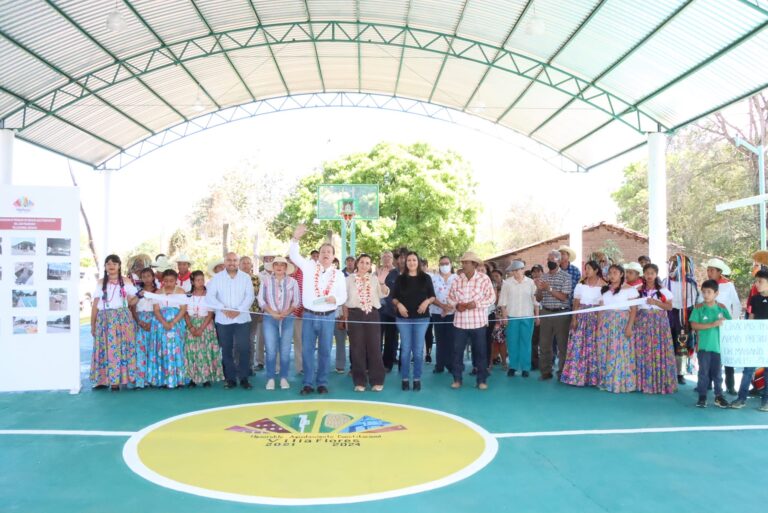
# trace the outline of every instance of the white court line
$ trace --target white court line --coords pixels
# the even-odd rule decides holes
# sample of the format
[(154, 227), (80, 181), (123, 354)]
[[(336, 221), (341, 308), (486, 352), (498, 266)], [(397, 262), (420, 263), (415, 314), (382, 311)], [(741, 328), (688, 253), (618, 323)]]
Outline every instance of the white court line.
[(572, 430), (560, 431), (527, 432), (509, 433), (502, 433), (492, 434), (497, 438), (518, 438), (541, 437), (573, 436), (596, 435), (635, 434), (662, 433), (689, 432), (743, 431), (756, 430), (768, 430), (768, 425), (734, 425), (732, 426), (701, 426), (679, 427), (645, 428), (621, 429)]
[(38, 435), (61, 436), (90, 436), (113, 437), (129, 437), (135, 434), (135, 432), (127, 431), (99, 431), (77, 430), (0, 430), (0, 435)]

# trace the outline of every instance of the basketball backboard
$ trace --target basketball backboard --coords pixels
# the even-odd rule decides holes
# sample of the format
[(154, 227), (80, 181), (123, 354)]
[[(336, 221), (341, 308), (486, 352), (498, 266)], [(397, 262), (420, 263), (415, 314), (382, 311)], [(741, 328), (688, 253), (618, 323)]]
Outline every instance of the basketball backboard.
[(318, 186), (317, 220), (342, 220), (342, 210), (354, 208), (354, 220), (374, 220), (379, 218), (379, 210), (378, 185), (374, 184), (322, 184)]

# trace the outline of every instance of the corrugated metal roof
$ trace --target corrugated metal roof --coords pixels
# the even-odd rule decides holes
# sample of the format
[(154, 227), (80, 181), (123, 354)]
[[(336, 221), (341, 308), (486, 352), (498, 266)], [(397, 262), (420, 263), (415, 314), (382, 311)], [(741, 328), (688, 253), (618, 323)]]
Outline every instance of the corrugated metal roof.
[[(18, 130), (19, 138), (97, 166), (126, 148), (197, 116), (260, 99), (320, 91), (365, 91), (435, 103), (487, 119), (529, 136), (586, 168), (645, 142), (645, 131), (671, 130), (768, 86), (768, 68), (758, 60), (768, 54), (768, 10), (751, 0), (569, 0), (162, 0), (32, 0), (28, 1), (0, 0), (0, 123)], [(112, 32), (106, 21), (116, 7), (125, 26)]]

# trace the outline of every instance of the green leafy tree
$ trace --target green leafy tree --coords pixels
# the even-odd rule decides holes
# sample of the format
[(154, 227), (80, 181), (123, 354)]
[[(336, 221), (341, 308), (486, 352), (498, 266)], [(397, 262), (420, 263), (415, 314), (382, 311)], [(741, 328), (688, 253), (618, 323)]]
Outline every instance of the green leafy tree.
[[(751, 162), (730, 144), (710, 131), (693, 126), (675, 137), (667, 152), (667, 170), (668, 232), (670, 240), (682, 245), (690, 251), (724, 257), (734, 268), (734, 276), (743, 274), (740, 262), (759, 247), (759, 226), (755, 207), (716, 212), (716, 205), (723, 202), (754, 195), (756, 188)], [(648, 199), (647, 166), (645, 162), (633, 164), (624, 169), (624, 183), (612, 196), (619, 208), (618, 220), (631, 228), (644, 233), (648, 232)]]
[[(415, 250), (432, 261), (443, 253), (454, 257), (471, 248), (474, 243), (479, 207), (475, 197), (475, 184), (470, 166), (456, 153), (439, 151), (426, 144), (398, 145), (380, 142), (369, 152), (349, 155), (333, 162), (325, 163), (322, 170), (302, 179), (269, 228), (279, 238), (287, 240), (296, 224), (314, 219), (316, 215), (317, 187), (321, 184), (379, 184), (380, 218), (374, 221), (357, 222), (357, 251), (376, 255), (385, 250), (404, 245)], [(324, 239), (327, 230), (340, 231), (338, 222), (323, 221), (312, 227), (303, 240), (305, 252), (315, 247)]]

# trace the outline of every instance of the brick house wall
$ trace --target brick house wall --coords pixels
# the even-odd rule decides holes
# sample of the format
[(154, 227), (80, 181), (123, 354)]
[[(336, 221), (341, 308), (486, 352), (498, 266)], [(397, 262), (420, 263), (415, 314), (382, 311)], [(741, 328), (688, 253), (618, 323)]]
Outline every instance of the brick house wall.
[[(621, 252), (623, 262), (630, 261), (636, 261), (639, 256), (648, 254), (648, 237), (638, 232), (616, 225), (604, 222), (597, 225), (584, 228), (582, 235), (583, 239), (583, 249), (582, 260), (586, 261), (588, 256), (610, 244)], [(505, 269), (514, 258), (524, 260), (528, 269), (535, 264), (545, 265), (548, 252), (563, 245), (569, 245), (570, 236), (565, 234), (526, 247), (505, 252), (490, 257), (485, 261), (496, 263), (497, 267)], [(668, 256), (685, 250), (681, 247), (671, 243), (668, 247)], [(701, 258), (693, 257), (697, 265), (701, 262)]]

